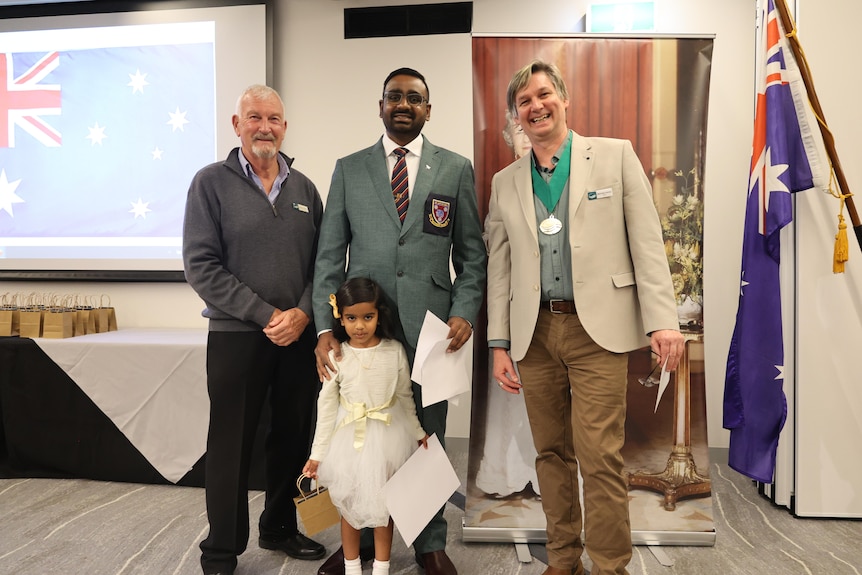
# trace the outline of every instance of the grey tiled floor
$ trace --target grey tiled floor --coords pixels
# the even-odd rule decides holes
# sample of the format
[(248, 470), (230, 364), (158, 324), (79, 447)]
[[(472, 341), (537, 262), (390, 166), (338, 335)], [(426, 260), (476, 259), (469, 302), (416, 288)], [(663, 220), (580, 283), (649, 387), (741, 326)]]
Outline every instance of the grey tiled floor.
[[(9, 575), (98, 574), (190, 575), (199, 573), (197, 545), (207, 531), (202, 488), (111, 483), (74, 479), (33, 479), (0, 479), (0, 573)], [(798, 575), (860, 575), (862, 522), (850, 520), (800, 520), (761, 497), (752, 482), (726, 467), (726, 450), (710, 450), (716, 542), (712, 547), (665, 546), (655, 550), (669, 565), (663, 565), (649, 547), (635, 547), (629, 572), (633, 575), (687, 574), (694, 575), (723, 575), (727, 573)], [(450, 525), (448, 551), (462, 575), (540, 575), (545, 570), (543, 546), (531, 544), (532, 562), (520, 563), (512, 543), (463, 543), (460, 534), (467, 446), (466, 440), (449, 439), (447, 446), (454, 465), (462, 479), (462, 487), (447, 506), (446, 515)], [(253, 528), (248, 550), (240, 557), (237, 575), (313, 575), (320, 562), (300, 562), (257, 547), (256, 518), (263, 506), (262, 492), (249, 492)], [(412, 554), (397, 534), (393, 546), (392, 575), (422, 574), (412, 559)], [(333, 527), (315, 537), (333, 551), (339, 544), (339, 531)]]

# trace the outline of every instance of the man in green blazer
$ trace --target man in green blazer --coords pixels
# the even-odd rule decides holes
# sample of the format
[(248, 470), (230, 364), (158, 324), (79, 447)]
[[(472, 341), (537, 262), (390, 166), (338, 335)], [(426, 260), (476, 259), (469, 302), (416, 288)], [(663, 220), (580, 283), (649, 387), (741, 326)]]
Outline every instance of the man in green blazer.
[[(432, 144), (420, 132), (432, 113), (426, 78), (413, 69), (399, 68), (387, 76), (378, 108), (386, 130), (382, 138), (372, 146), (337, 161), (323, 217), (316, 261), (313, 294), (314, 316), (319, 335), (316, 353), (320, 378), (331, 377), (330, 350), (336, 350), (336, 361), (340, 354), (338, 344), (329, 330), (333, 320), (329, 298), (348, 277), (368, 277), (380, 284), (394, 313), (398, 339), (403, 343), (412, 366), (419, 334), (427, 309), (449, 324), (450, 350), (457, 351), (469, 338), (482, 301), (485, 276), (486, 252), (482, 237), (472, 165), (468, 159)], [(417, 561), (428, 575), (453, 575), (458, 572), (445, 552), (446, 526), (442, 508), (413, 543)], [(422, 408), (420, 387), (414, 383), (413, 388), (418, 415), (425, 431), (444, 442), (448, 405), (446, 401)], [(337, 551), (319, 570), (320, 575), (343, 575), (345, 559), (356, 559), (359, 550), (346, 549)], [(456, 275), (453, 282), (450, 272), (450, 261)]]

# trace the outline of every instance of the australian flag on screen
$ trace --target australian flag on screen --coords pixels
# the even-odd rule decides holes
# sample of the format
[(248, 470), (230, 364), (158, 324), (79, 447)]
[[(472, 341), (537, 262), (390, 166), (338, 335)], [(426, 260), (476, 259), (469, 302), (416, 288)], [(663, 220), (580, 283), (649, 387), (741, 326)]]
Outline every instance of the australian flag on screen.
[(728, 357), (724, 397), (723, 427), (730, 429), (729, 466), (754, 480), (772, 483), (779, 436), (787, 415), (786, 399), (783, 391), (784, 361), (779, 274), (781, 229), (792, 221), (791, 193), (812, 188), (821, 163), (811, 127), (806, 115), (807, 100), (793, 55), (788, 48), (773, 0), (769, 0), (758, 73), (759, 78), (747, 206), (745, 216), (739, 306)]
[(0, 237), (85, 236), (89, 237), (180, 236), (186, 195), (191, 178), (198, 169), (215, 160), (214, 56), (212, 43), (171, 45), (154, 45), (45, 52), (0, 53)]

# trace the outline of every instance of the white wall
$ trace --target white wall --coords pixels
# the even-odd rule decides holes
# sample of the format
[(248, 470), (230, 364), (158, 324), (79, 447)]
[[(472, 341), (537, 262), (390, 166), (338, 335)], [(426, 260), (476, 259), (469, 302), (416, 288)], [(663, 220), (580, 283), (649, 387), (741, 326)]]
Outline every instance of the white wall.
[[(450, 35), (358, 40), (343, 40), (343, 9), (353, 7), (423, 3), (415, 0), (276, 0), (274, 85), (285, 98), (288, 129), (284, 150), (296, 158), (295, 167), (310, 176), (325, 197), (335, 159), (372, 143), (383, 132), (377, 106), (386, 73), (400, 66), (411, 66), (426, 74), (431, 91), (432, 115), (424, 133), (436, 143), (472, 158), (472, 87), (470, 35)], [(726, 355), (737, 304), (743, 216), (747, 183), (753, 115), (754, 33), (754, 0), (656, 0), (658, 33), (715, 35), (711, 82), (705, 182), (705, 352), (710, 446), (727, 447), (727, 433), (721, 429), (721, 405)], [(180, 326), (203, 327), (207, 324), (198, 316), (203, 304), (185, 284), (74, 284), (0, 282), (0, 292), (26, 290), (109, 294), (118, 312), (121, 327)], [(473, 31), (477, 34), (562, 34), (576, 31), (589, 3), (585, 0), (474, 0)], [(848, 53), (831, 61), (830, 47), (834, 45), (828, 27), (819, 25), (807, 38), (804, 26), (800, 33), (819, 78), (824, 80), (821, 99), (832, 124), (840, 127), (843, 116), (853, 114), (852, 92), (841, 88), (844, 75), (830, 62), (846, 60)], [(860, 8), (853, 0), (817, 0), (817, 13), (839, 19), (841, 14), (858, 15)], [(470, 403), (464, 401), (451, 411), (449, 430), (452, 436), (468, 436)], [(836, 129), (839, 145), (852, 146), (854, 131)], [(845, 163), (859, 153), (845, 146)], [(815, 0), (800, 0), (806, 6), (813, 6)]]

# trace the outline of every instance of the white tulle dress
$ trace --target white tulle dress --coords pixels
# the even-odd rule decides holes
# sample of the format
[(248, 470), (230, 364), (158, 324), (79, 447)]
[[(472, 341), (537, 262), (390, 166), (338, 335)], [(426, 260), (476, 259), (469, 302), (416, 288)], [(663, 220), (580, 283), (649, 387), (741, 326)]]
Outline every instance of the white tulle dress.
[(376, 346), (368, 348), (354, 348), (345, 342), (341, 344), (342, 360), (333, 362), (338, 371), (332, 379), (324, 382), (318, 400), (318, 419), (310, 459), (319, 461), (318, 475), (320, 484), (328, 488), (333, 502), (350, 525), (357, 529), (387, 525), (390, 517), (380, 490), (384, 484), (412, 454), (425, 434), (417, 418), (411, 384), (409, 367), (403, 347), (398, 341), (384, 339)]

